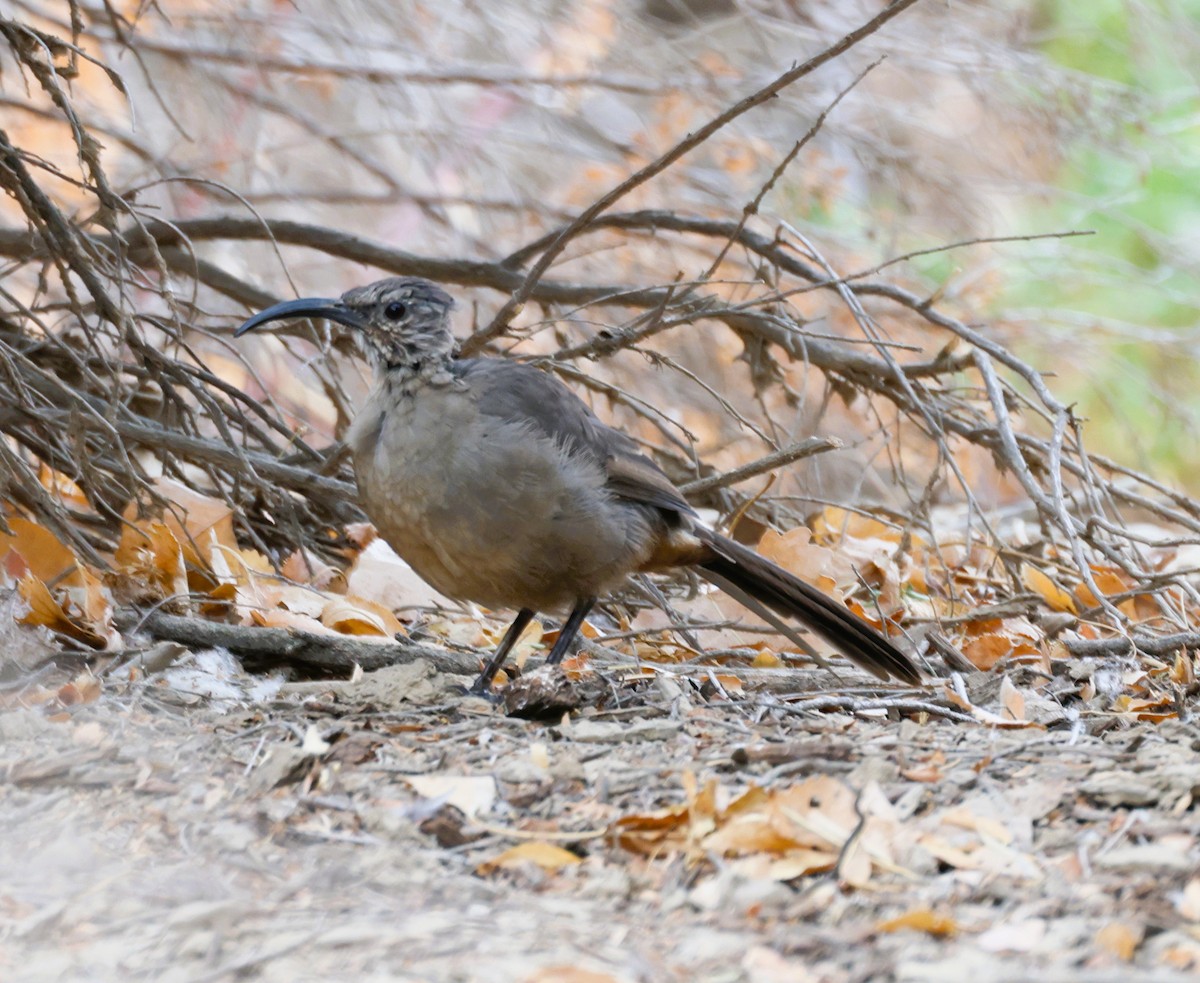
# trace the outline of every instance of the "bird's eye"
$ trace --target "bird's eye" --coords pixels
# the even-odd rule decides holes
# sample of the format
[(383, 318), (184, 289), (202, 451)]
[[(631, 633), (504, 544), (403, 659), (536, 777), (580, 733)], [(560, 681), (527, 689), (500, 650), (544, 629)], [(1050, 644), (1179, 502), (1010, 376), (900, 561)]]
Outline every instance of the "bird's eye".
[(387, 305), (384, 310), (384, 314), (386, 318), (392, 321), (399, 321), (404, 317), (407, 311), (406, 307), (403, 303), (397, 302), (392, 302)]

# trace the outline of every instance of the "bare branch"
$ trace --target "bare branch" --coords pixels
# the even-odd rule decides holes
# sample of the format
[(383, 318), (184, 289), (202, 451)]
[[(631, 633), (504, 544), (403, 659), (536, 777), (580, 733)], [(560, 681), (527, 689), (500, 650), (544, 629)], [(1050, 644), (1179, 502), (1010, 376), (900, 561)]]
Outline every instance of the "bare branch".
[(914, 4), (918, 0), (894, 0), (883, 11), (812, 58), (777, 77), (774, 81), (741, 100), (686, 137), (650, 164), (642, 168), (596, 200), (559, 234), (530, 270), (521, 284), (495, 315), (490, 324), (466, 343), (464, 352), (475, 351), (505, 331), (513, 317), (533, 294), (534, 287), (575, 235), (588, 227), (595, 219), (632, 190), (663, 171), (735, 119), (771, 99), (784, 89), (839, 56)]

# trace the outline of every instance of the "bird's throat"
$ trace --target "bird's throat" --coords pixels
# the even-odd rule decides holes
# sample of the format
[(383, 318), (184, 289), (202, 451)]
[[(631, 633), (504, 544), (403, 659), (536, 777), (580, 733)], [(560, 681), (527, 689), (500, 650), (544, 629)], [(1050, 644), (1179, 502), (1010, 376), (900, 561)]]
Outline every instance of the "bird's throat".
[(410, 392), (428, 385), (438, 386), (448, 384), (453, 378), (451, 356), (438, 354), (426, 356), (418, 360), (409, 359), (380, 361), (376, 363), (377, 379), (393, 391), (402, 393)]

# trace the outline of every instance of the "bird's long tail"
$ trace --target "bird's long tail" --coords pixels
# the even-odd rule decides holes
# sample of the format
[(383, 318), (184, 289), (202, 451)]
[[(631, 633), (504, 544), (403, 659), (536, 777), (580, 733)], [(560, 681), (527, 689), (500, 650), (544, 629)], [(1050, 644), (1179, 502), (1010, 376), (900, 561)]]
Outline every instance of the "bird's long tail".
[[(695, 532), (712, 553), (699, 564), (699, 573), (723, 589), (735, 588), (734, 595), (745, 595), (784, 618), (794, 618), (818, 634), (856, 664), (883, 679), (895, 677), (913, 685), (921, 684), (921, 675), (913, 662), (887, 639), (843, 605), (750, 549), (701, 526)], [(804, 647), (804, 642), (771, 617), (771, 622)]]

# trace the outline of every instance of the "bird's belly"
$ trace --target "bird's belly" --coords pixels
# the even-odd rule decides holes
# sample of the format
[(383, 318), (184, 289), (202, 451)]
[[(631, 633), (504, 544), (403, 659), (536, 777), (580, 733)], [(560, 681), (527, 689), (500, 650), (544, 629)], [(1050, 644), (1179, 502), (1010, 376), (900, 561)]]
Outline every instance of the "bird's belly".
[(555, 445), (519, 427), (479, 418), (470, 401), (445, 400), (439, 408), (417, 400), (389, 411), (374, 442), (356, 449), (355, 464), (363, 505), (382, 536), (415, 571), (444, 595), (496, 607), (560, 608), (616, 587), (636, 564), (649, 536), (649, 523), (639, 510), (614, 500), (604, 487), (605, 477), (600, 466), (568, 457)]

